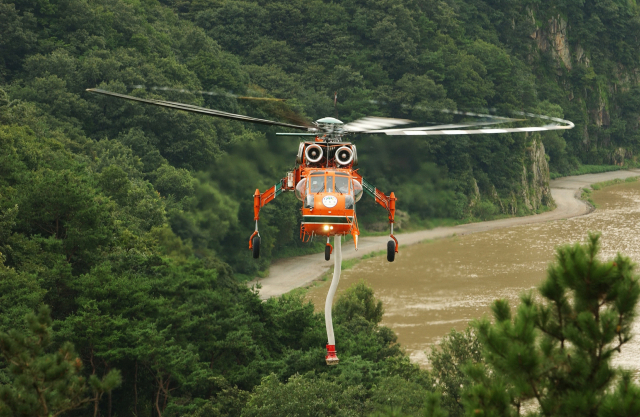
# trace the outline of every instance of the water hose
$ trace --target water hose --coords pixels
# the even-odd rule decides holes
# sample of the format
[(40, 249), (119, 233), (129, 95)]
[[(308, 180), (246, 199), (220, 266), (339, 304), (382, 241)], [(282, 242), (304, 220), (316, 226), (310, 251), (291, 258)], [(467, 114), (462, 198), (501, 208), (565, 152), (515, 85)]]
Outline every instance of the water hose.
[(341, 248), (341, 235), (334, 235), (334, 271), (332, 280), (325, 304), (325, 319), (328, 341), (326, 348), (327, 348), (327, 354), (325, 358), (327, 365), (337, 365), (339, 360), (336, 354), (335, 343), (335, 339), (332, 321), (332, 309), (333, 299), (339, 283), (341, 272), (341, 263), (342, 259)]

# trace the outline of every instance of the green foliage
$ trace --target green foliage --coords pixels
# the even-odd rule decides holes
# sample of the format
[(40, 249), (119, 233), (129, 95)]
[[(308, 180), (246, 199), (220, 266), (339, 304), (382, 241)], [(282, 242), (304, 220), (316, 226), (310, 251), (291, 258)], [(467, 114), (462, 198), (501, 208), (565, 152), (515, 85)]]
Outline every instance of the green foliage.
[(441, 402), (451, 417), (464, 416), (464, 410), (462, 399), (462, 395), (472, 382), (464, 372), (464, 367), (468, 364), (478, 364), (483, 363), (482, 346), (474, 329), (469, 327), (462, 332), (453, 330), (436, 346), (432, 348), (429, 358), (432, 368), (432, 376), (435, 380), (435, 386), (438, 391), (443, 394)]
[[(417, 415), (425, 408), (425, 395), (431, 393), (425, 387), (414, 381), (408, 381), (400, 376), (397, 375), (389, 377), (381, 378), (372, 390), (371, 397), (371, 401), (377, 409), (381, 409), (393, 416)], [(372, 415), (390, 415), (383, 412), (379, 412)]]
[(633, 382), (632, 377), (629, 372), (622, 371), (620, 376), (619, 381), (613, 392), (605, 397), (598, 411), (598, 416), (604, 417), (625, 416), (631, 416), (640, 413), (640, 388), (637, 384)]
[[(630, 396), (639, 389), (624, 372), (620, 375), (610, 364), (614, 356), (631, 338), (631, 327), (640, 295), (640, 288), (631, 260), (619, 254), (613, 261), (601, 261), (596, 257), (599, 250), (599, 235), (590, 235), (587, 244), (560, 247), (555, 262), (549, 267), (547, 279), (539, 287), (542, 300), (538, 301), (530, 294), (522, 295), (522, 302), (513, 316), (506, 300), (496, 301), (492, 307), (495, 323), (482, 319), (475, 324), (479, 338), (483, 345), (486, 364), (479, 363), (466, 365), (465, 372), (475, 383), (466, 392), (465, 404), (468, 414), (472, 410), (488, 415), (519, 415), (521, 407), (529, 401), (535, 401), (541, 415), (552, 416), (577, 415), (615, 415), (636, 409), (638, 403)], [(613, 401), (619, 401), (619, 406), (613, 406)], [(617, 380), (620, 384), (614, 389)]]
[[(402, 355), (388, 329), (365, 320), (360, 314), (347, 323), (337, 321), (335, 327), (340, 363), (339, 367), (328, 367), (318, 360), (324, 355), (324, 349), (319, 347), (321, 341), (326, 341), (323, 315), (315, 315), (310, 304), (303, 305), (298, 297), (284, 296), (279, 299), (271, 299), (265, 304), (275, 313), (270, 328), (276, 340), (289, 346), (271, 374), (264, 377), (250, 395), (241, 415), (348, 415), (361, 416), (390, 407), (395, 407), (411, 415), (421, 415), (425, 407), (425, 395), (430, 392), (431, 380), (427, 372), (410, 363), (407, 357)], [(372, 305), (379, 306), (378, 301), (369, 296), (373, 292), (368, 288), (359, 285), (352, 288), (358, 289), (372, 301)], [(352, 296), (343, 294), (337, 302), (347, 304), (353, 301)], [(202, 412), (213, 405), (202, 407)], [(303, 317), (312, 317), (310, 322)]]
[(349, 322), (359, 317), (374, 324), (380, 323), (384, 310), (381, 302), (374, 297), (373, 291), (364, 281), (360, 281), (349, 288), (339, 297), (333, 309), (336, 320), (342, 322)]
[[(72, 0), (57, 2), (21, 0), (0, 6), (0, 332), (25, 329), (21, 317), (45, 304), (50, 305), (56, 341), (72, 341), (85, 368), (62, 361), (61, 385), (122, 369), (122, 385), (97, 405), (101, 415), (236, 415), (276, 409), (288, 394), (306, 411), (363, 415), (374, 412), (415, 415), (459, 412), (457, 383), (466, 358), (478, 362), (470, 335), (442, 345), (436, 388), (447, 394), (440, 400), (427, 373), (408, 363), (392, 330), (380, 325), (383, 306), (361, 282), (336, 302), (336, 330), (341, 366), (329, 369), (323, 364), (324, 318), (296, 296), (262, 302), (234, 277), (253, 277), (279, 257), (317, 251), (323, 244), (303, 245), (297, 233), (301, 215), (293, 195), (281, 195), (261, 212), (262, 258), (255, 263), (245, 246), (254, 226), (251, 194), (279, 182), (295, 154), (299, 140), (274, 136), (275, 129), (209, 118), (92, 95), (84, 90), (92, 86), (153, 99), (173, 100), (266, 118), (298, 119), (336, 115), (346, 122), (368, 115), (410, 118), (418, 122), (452, 122), (454, 118), (431, 109), (490, 107), (503, 114), (512, 109), (526, 109), (576, 121), (576, 129), (560, 134), (404, 138), (398, 141), (374, 135), (358, 143), (361, 172), (383, 190), (395, 190), (409, 225), (528, 212), (521, 203), (523, 168), (529, 170), (531, 142), (544, 143), (552, 170), (561, 174), (625, 162), (638, 152), (638, 88), (632, 81), (638, 66), (637, 9), (629, 3), (563, 2), (545, 8), (534, 2), (441, 1), (409, 2), (236, 1), (150, 2)], [(554, 48), (538, 48), (537, 40), (551, 38), (548, 26), (560, 16), (569, 20), (566, 43), (572, 52), (571, 70), (553, 54)], [(496, 376), (485, 385), (487, 395), (509, 408), (513, 384)], [(379, 207), (364, 199), (357, 208), (361, 224), (373, 231), (381, 220)], [(631, 414), (637, 388), (621, 375), (619, 388), (612, 391)], [(237, 94), (287, 98), (288, 107), (238, 99)], [(0, 382), (8, 384), (10, 363), (0, 363)], [(609, 395), (600, 409), (617, 412)], [(513, 198), (518, 211), (500, 203)], [(62, 396), (51, 400), (66, 407)]]
[(32, 314), (26, 315), (27, 331), (23, 333), (16, 330), (7, 333), (0, 333), (0, 353), (8, 365), (8, 373), (12, 382), (6, 385), (0, 385), (0, 416), (58, 416), (94, 402), (94, 416), (97, 415), (98, 404), (105, 393), (109, 393), (121, 384), (120, 372), (113, 369), (100, 379), (93, 373), (88, 379), (82, 376), (82, 361), (74, 352), (72, 344), (66, 342), (56, 350), (51, 339), (51, 321), (49, 309), (43, 306), (37, 315)]
[[(495, 4), (479, 0), (448, 3), (438, 0), (426, 2), (324, 4), (319, 1), (262, 5), (257, 1), (132, 3), (119, 1), (103, 4), (75, 0), (54, 6), (24, 2), (1, 6), (3, 53), (0, 66), (3, 125), (30, 126), (39, 138), (50, 137), (75, 155), (80, 165), (103, 176), (90, 180), (117, 203), (117, 218), (127, 218), (128, 228), (147, 231), (168, 221), (175, 234), (191, 244), (198, 256), (216, 256), (230, 264), (239, 275), (250, 278), (276, 258), (317, 251), (320, 247), (302, 245), (295, 230), (299, 217), (295, 200), (279, 198), (262, 215), (263, 257), (257, 264), (250, 260), (246, 238), (252, 232), (251, 195), (255, 188), (265, 189), (281, 179), (297, 147), (297, 140), (273, 137), (274, 130), (186, 114), (87, 94), (83, 89), (96, 86), (142, 96), (182, 101), (256, 116), (291, 118), (291, 110), (234, 98), (230, 93), (288, 98), (289, 106), (310, 119), (334, 114), (331, 95), (338, 90), (337, 114), (346, 122), (365, 115), (403, 116), (421, 122), (452, 122), (451, 116), (435, 113), (429, 109), (495, 107), (501, 112), (522, 108), (577, 122), (575, 130), (540, 133), (554, 173), (571, 174), (584, 164), (620, 163), (620, 147), (628, 158), (636, 152), (638, 104), (626, 74), (636, 66), (634, 27), (638, 11), (630, 6), (602, 7), (596, 2), (558, 4), (548, 10), (527, 2)], [(530, 212), (521, 201), (522, 171), (527, 162), (524, 134), (465, 138), (404, 138), (401, 142), (373, 136), (358, 146), (363, 173), (382, 189), (396, 191), (410, 226), (428, 224), (434, 219), (488, 219), (505, 214)], [(576, 54), (571, 71), (537, 45), (530, 35), (537, 29), (544, 31), (538, 38), (551, 39), (547, 22), (558, 17), (569, 19), (567, 44)], [(359, 205), (360, 220), (367, 230), (378, 228), (380, 209), (368, 201)], [(93, 236), (88, 247), (103, 247), (101, 236)], [(498, 203), (498, 199), (516, 199), (508, 205)], [(67, 247), (67, 256), (81, 256)], [(211, 91), (202, 96), (189, 91)]]
[[(611, 127), (595, 126), (589, 115), (595, 104), (587, 92), (602, 91), (600, 78), (610, 69), (576, 63), (572, 74), (558, 75), (544, 53), (535, 54), (530, 15), (540, 22), (559, 13), (537, 10), (536, 4), (518, 2), (498, 6), (481, 1), (447, 3), (437, 0), (426, 2), (324, 4), (318, 1), (262, 5), (256, 1), (132, 3), (119, 1), (103, 4), (75, 0), (54, 6), (20, 2), (2, 7), (3, 42), (8, 39), (0, 70), (4, 81), (0, 114), (5, 125), (31, 126), (39, 140), (48, 135), (76, 156), (79, 165), (102, 176), (90, 180), (119, 205), (113, 210), (128, 223), (127, 228), (147, 231), (168, 221), (174, 233), (191, 244), (197, 256), (216, 256), (231, 265), (238, 274), (248, 278), (265, 269), (273, 258), (317, 251), (319, 246), (303, 246), (294, 230), (300, 219), (295, 200), (280, 197), (262, 215), (263, 257), (257, 264), (250, 260), (246, 238), (252, 232), (251, 195), (255, 188), (265, 189), (281, 179), (297, 147), (296, 139), (274, 138), (272, 129), (213, 119), (91, 95), (83, 89), (96, 86), (141, 96), (175, 100), (258, 116), (300, 119), (285, 108), (237, 99), (229, 93), (283, 97), (295, 111), (311, 119), (334, 113), (331, 97), (338, 90), (337, 114), (346, 122), (365, 115), (403, 116), (421, 122), (452, 122), (451, 115), (435, 113), (430, 109), (496, 107), (499, 112), (522, 108), (579, 121), (577, 129), (565, 134), (554, 132), (541, 134), (554, 171), (565, 173), (588, 161), (608, 162), (616, 145), (630, 149), (638, 107), (631, 90), (607, 98)], [(396, 142), (375, 136), (358, 145), (363, 173), (383, 190), (396, 190), (410, 225), (429, 224), (432, 219), (487, 219), (510, 213), (525, 214), (529, 210), (516, 200), (513, 207), (497, 203), (498, 199), (521, 199), (522, 171), (526, 161), (524, 135), (506, 135), (498, 137), (408, 138)], [(571, 43), (575, 33), (592, 34), (583, 16), (602, 13), (590, 2), (582, 9), (558, 4), (560, 15), (576, 17), (570, 26)], [(616, 13), (617, 28), (597, 27), (597, 33), (606, 34), (608, 45), (628, 31), (636, 11), (628, 10)], [(360, 220), (367, 230), (378, 228), (380, 209), (369, 201), (359, 205)], [(576, 133), (586, 131), (596, 140), (583, 147)], [(599, 43), (579, 45), (594, 60)], [(102, 246), (99, 235), (88, 246)], [(615, 50), (634, 51), (630, 43)], [(480, 198), (475, 195), (475, 184), (479, 184)], [(565, 85), (570, 92), (560, 91), (558, 85)], [(568, 103), (566, 96), (580, 97)], [(599, 140), (609, 134), (611, 142)], [(202, 89), (212, 94), (194, 94)]]
[(591, 186), (590, 186), (592, 190), (599, 190), (605, 187), (617, 184), (624, 183), (628, 183), (638, 181), (638, 177), (629, 177), (624, 180), (620, 179), (615, 179), (607, 181), (591, 184)]
[(255, 391), (243, 411), (242, 416), (264, 416), (273, 417), (295, 415), (307, 417), (316, 416), (356, 416), (361, 415), (362, 399), (363, 390), (361, 386), (354, 385), (346, 387), (342, 387), (338, 384), (324, 378), (302, 377), (298, 375), (292, 376), (286, 384), (281, 384), (275, 375), (270, 375), (263, 380), (261, 384)]
[(198, 404), (198, 407), (192, 413), (186, 414), (182, 414), (186, 417), (205, 417), (209, 416), (220, 417), (230, 417), (239, 416), (249, 397), (249, 392), (238, 389), (236, 385), (232, 387), (223, 377), (213, 377), (209, 379), (214, 385), (220, 389), (214, 398), (206, 401), (202, 405)]
[(559, 174), (551, 171), (551, 179), (559, 178), (564, 176), (581, 175), (593, 173), (597, 173), (615, 171), (621, 170), (625, 168), (618, 166), (600, 165), (581, 165), (576, 169), (569, 171), (564, 174)]
[(9, 329), (18, 329), (23, 327), (24, 319), (25, 315), (35, 310), (42, 302), (45, 296), (46, 291), (39, 285), (37, 280), (33, 274), (16, 272), (14, 269), (8, 268), (0, 263), (0, 328), (3, 332)]
[(497, 209), (495, 205), (489, 201), (481, 201), (472, 208), (473, 214), (478, 218), (482, 220), (489, 220), (497, 213)]

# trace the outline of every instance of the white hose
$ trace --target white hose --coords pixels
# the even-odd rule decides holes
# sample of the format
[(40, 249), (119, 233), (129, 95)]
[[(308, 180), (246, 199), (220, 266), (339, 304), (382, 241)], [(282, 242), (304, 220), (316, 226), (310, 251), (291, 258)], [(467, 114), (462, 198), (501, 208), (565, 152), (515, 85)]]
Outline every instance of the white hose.
[(341, 273), (341, 262), (342, 258), (341, 253), (341, 236), (335, 234), (334, 241), (334, 246), (333, 250), (334, 254), (334, 272), (333, 277), (326, 301), (325, 306), (325, 321), (329, 345), (335, 345), (335, 339), (332, 322), (332, 307), (333, 299), (337, 289)]

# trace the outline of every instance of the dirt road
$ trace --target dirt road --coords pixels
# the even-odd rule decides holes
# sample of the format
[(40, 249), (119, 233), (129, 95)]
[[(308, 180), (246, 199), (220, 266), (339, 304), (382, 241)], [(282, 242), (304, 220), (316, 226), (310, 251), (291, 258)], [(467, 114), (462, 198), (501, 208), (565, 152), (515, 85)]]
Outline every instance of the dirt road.
[[(444, 227), (396, 235), (401, 246), (413, 244), (432, 239), (447, 237), (454, 235), (462, 235), (527, 224), (544, 222), (578, 216), (589, 213), (590, 207), (585, 203), (578, 199), (581, 189), (594, 183), (620, 178), (623, 179), (634, 176), (640, 176), (640, 170), (635, 169), (560, 178), (550, 182), (552, 196), (558, 206), (555, 210), (541, 214), (522, 217), (509, 218), (483, 222), (466, 224), (450, 227)], [(251, 281), (248, 285), (261, 284), (260, 297), (264, 299), (284, 294), (294, 289), (308, 284), (322, 276), (333, 265), (333, 261), (325, 262), (323, 253), (315, 254), (279, 260), (271, 265), (268, 277)], [(389, 236), (378, 236), (376, 237), (364, 237), (359, 240), (359, 249), (355, 251), (351, 242), (345, 244), (342, 250), (343, 260), (359, 257), (372, 252), (385, 250)]]

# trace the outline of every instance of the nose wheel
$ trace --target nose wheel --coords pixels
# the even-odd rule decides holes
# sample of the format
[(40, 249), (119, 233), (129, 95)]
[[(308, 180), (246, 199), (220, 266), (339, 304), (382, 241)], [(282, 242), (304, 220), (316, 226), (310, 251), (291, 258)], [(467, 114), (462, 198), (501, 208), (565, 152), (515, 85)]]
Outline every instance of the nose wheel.
[(325, 248), (325, 260), (328, 261), (330, 260), (331, 253), (333, 252), (333, 248), (331, 244), (329, 242), (329, 237), (327, 237), (327, 242)]

